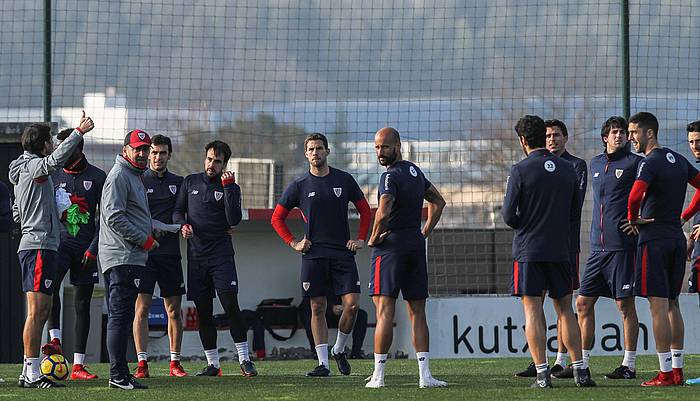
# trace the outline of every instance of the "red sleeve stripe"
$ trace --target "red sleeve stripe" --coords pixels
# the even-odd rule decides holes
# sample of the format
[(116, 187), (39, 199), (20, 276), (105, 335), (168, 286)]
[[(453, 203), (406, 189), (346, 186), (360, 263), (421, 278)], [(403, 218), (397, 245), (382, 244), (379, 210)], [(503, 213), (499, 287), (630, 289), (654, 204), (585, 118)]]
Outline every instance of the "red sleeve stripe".
[(688, 207), (682, 214), (681, 217), (684, 221), (690, 220), (700, 209), (700, 189), (697, 189)]
[(644, 195), (648, 187), (648, 183), (642, 180), (637, 179), (634, 183), (629, 196), (628, 201), (628, 220), (633, 221), (638, 219), (641, 205)]
[(370, 206), (365, 198), (361, 198), (360, 200), (353, 202), (360, 216), (360, 223), (358, 235), (358, 239), (364, 241), (367, 239), (367, 235), (370, 227), (371, 221), (372, 216)]
[(289, 214), (289, 210), (278, 203), (271, 217), (271, 224), (276, 232), (285, 243), (288, 244), (295, 238), (291, 232), (285, 222), (286, 219)]

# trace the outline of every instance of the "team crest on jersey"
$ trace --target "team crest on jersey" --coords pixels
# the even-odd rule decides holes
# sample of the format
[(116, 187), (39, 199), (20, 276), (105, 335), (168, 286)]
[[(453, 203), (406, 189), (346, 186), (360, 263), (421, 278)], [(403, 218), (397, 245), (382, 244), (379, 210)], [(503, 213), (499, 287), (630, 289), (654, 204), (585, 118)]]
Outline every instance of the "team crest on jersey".
[(52, 281), (53, 280), (47, 279), (44, 282), (45, 286), (47, 289), (51, 287)]
[(556, 166), (554, 162), (550, 160), (546, 160), (544, 164), (544, 169), (548, 172), (553, 172), (556, 170)]
[(139, 287), (140, 281), (140, 279), (136, 278), (138, 279), (134, 279), (134, 283), (136, 287)]
[(223, 196), (223, 192), (218, 191), (214, 191), (214, 196), (216, 201), (220, 201)]
[(333, 190), (333, 191), (336, 196), (336, 197), (340, 197), (342, 193), (342, 188), (338, 188), (334, 187)]
[(304, 291), (308, 291), (310, 287), (310, 282), (304, 282), (303, 281), (302, 286), (304, 290)]
[(672, 164), (676, 162), (676, 160), (673, 154), (671, 153), (667, 153), (666, 156), (667, 161)]
[(86, 191), (89, 191), (92, 186), (93, 182), (91, 181), (86, 181), (88, 180), (84, 181), (83, 180), (83, 185)]
[(622, 175), (624, 170), (622, 169), (616, 169), (615, 171), (615, 175), (618, 180)]
[(170, 191), (173, 195), (177, 193), (177, 186), (175, 185), (169, 185), (169, 189)]
[(412, 166), (410, 166), (409, 169), (410, 174), (414, 177), (417, 177), (417, 173), (416, 169)]

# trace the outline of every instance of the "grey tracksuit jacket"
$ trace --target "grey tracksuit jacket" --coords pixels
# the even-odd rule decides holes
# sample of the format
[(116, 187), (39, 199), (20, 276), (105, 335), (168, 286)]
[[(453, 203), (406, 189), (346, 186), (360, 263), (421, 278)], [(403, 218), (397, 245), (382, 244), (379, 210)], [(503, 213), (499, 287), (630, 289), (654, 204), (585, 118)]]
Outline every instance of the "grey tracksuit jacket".
[(135, 167), (121, 155), (116, 158), (115, 164), (107, 176), (103, 189), (100, 205), (100, 227), (98, 247), (98, 256), (102, 272), (119, 265), (127, 265), (146, 266), (147, 252), (143, 247), (152, 232), (152, 223), (147, 198), (146, 191), (141, 178), (143, 171)]
[(54, 185), (51, 176), (52, 172), (63, 167), (82, 140), (82, 134), (74, 130), (54, 151), (51, 155), (44, 157), (26, 151), (15, 160), (10, 163), (9, 170), (9, 180), (14, 186), (15, 202), (13, 206), (13, 213), (15, 221), (20, 224), (22, 235), (19, 246), (18, 251), (38, 249), (43, 249), (57, 251), (60, 240), (60, 222), (56, 205)]

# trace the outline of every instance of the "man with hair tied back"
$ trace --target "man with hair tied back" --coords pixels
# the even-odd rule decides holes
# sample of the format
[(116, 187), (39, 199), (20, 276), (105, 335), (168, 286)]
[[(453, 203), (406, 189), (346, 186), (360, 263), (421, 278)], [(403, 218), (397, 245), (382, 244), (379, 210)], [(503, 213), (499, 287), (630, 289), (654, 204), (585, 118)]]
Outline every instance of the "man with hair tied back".
[(505, 223), (514, 229), (512, 295), (521, 297), (524, 309), (526, 338), (535, 366), (537, 377), (532, 387), (543, 388), (552, 387), (549, 368), (546, 358), (546, 327), (543, 306), (543, 297), (547, 292), (551, 299), (561, 325), (561, 337), (572, 358), (573, 373), (575, 384), (580, 387), (591, 387), (596, 385), (581, 357), (580, 336), (579, 328), (571, 306), (572, 286), (570, 263), (570, 241), (571, 225), (580, 219), (580, 199), (577, 189), (577, 180), (574, 168), (569, 162), (557, 157), (545, 148), (546, 130), (544, 121), (538, 116), (526, 115), (517, 122), (515, 129), (526, 158), (512, 167), (507, 182), (507, 187), (502, 212)]
[(27, 314), (23, 331), (24, 361), (18, 384), (22, 387), (53, 388), (65, 386), (47, 378), (40, 373), (40, 350), (42, 330), (50, 313), (52, 298), (56, 285), (55, 280), (58, 267), (58, 250), (60, 238), (60, 225), (53, 180), (51, 174), (58, 169), (63, 167), (83, 140), (83, 135), (93, 129), (95, 123), (83, 112), (79, 125), (54, 151), (53, 141), (49, 126), (42, 124), (30, 124), (23, 132), (21, 141), (24, 153), (9, 164), (9, 180), (14, 186), (15, 200), (13, 214), (16, 222), (20, 224), (22, 234), (18, 249), (19, 260), (22, 271), (22, 288), (26, 295), (26, 308)]

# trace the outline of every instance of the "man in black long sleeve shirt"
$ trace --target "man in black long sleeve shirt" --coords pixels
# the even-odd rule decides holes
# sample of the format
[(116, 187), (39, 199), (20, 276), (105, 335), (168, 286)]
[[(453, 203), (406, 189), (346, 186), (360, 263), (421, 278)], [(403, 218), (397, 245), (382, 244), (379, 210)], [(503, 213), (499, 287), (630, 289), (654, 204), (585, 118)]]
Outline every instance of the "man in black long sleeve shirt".
[(187, 298), (194, 301), (199, 315), (199, 335), (209, 364), (197, 375), (204, 376), (221, 376), (221, 371), (217, 348), (217, 333), (213, 318), (213, 298), (217, 294), (230, 323), (230, 331), (237, 349), (242, 375), (247, 376), (256, 376), (257, 372), (248, 355), (247, 327), (242, 319), (237, 297), (238, 283), (234, 258), (234, 251), (230, 237), (229, 230), (240, 222), (242, 218), (240, 187), (236, 184), (234, 172), (223, 171), (231, 155), (230, 147), (221, 141), (214, 141), (206, 145), (205, 172), (190, 175), (185, 178), (174, 209), (173, 222), (181, 225), (181, 231), (184, 238), (188, 239)]
[(546, 359), (546, 328), (542, 304), (544, 292), (548, 292), (562, 323), (562, 338), (572, 356), (576, 385), (586, 387), (595, 386), (581, 358), (580, 332), (571, 305), (572, 283), (569, 263), (570, 229), (572, 223), (580, 218), (579, 198), (576, 193), (576, 176), (572, 165), (549, 152), (545, 147), (545, 125), (543, 120), (536, 116), (523, 116), (514, 127), (527, 158), (513, 166), (507, 181), (507, 187), (502, 213), (505, 223), (516, 230), (513, 241), (513, 295), (522, 297), (524, 310), (526, 335), (537, 373), (537, 379), (532, 387), (551, 387), (550, 371)]

